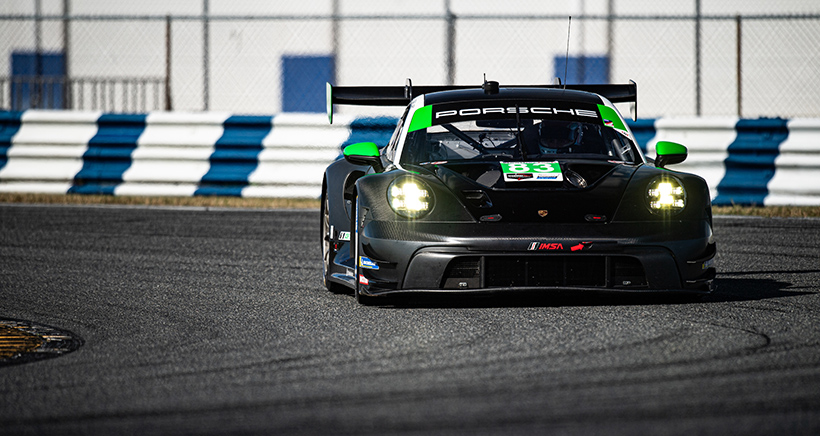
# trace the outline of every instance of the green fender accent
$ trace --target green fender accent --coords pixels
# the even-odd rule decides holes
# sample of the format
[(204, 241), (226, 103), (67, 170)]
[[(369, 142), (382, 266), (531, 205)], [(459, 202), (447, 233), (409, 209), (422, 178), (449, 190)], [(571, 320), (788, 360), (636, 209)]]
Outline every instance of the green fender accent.
[(676, 155), (687, 154), (688, 152), (687, 148), (681, 144), (673, 142), (665, 141), (658, 141), (656, 147), (657, 155)]
[(333, 118), (332, 90), (333, 88), (329, 82), (326, 82), (326, 96), (327, 112), (329, 124), (332, 124)]
[(681, 144), (667, 141), (659, 141), (656, 145), (656, 152), (655, 165), (659, 168), (664, 168), (665, 166), (683, 162), (687, 158), (688, 152), (687, 148)]
[(427, 105), (429, 106), (424, 106), (416, 110), (413, 115), (409, 128), (408, 132), (412, 132), (418, 130), (427, 128), (432, 125), (432, 105)]

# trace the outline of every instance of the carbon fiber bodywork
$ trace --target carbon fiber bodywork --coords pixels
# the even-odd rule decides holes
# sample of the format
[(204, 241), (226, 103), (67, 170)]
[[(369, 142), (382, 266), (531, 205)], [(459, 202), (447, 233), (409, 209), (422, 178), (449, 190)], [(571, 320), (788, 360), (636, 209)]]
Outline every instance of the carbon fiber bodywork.
[[(562, 289), (633, 292), (679, 292), (701, 294), (713, 291), (715, 244), (713, 240), (711, 206), (708, 186), (700, 176), (657, 168), (642, 157), (631, 162), (564, 157), (557, 161), (567, 178), (561, 182), (510, 181), (500, 178), (502, 163), (484, 160), (427, 162), (422, 165), (399, 165), (390, 160), (390, 152), (381, 151), (381, 170), (340, 160), (327, 167), (323, 186), (322, 235), (325, 283), (330, 290), (351, 289), (360, 301), (379, 302), (381, 297), (402, 293), (433, 292), (472, 293)], [(410, 219), (395, 211), (387, 194), (392, 182), (402, 178), (414, 180), (423, 186), (432, 204), (423, 216)], [(685, 207), (673, 213), (659, 213), (648, 206), (647, 193), (658, 179), (671, 179), (686, 189)], [(434, 94), (430, 101), (486, 99), (480, 92), (457, 90)], [(528, 97), (535, 98), (557, 90), (538, 90)], [(570, 183), (568, 175), (578, 175), (584, 184)], [(527, 90), (515, 89), (515, 97), (524, 99)], [(562, 101), (572, 100), (570, 91), (559, 94)], [(583, 93), (582, 100), (596, 100), (595, 94)]]

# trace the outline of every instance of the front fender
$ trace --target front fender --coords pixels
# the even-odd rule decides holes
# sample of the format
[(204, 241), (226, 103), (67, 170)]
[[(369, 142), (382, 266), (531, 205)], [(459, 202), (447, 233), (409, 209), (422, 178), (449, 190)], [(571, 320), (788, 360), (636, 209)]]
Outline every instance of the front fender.
[[(475, 222), (473, 217), (459, 199), (439, 180), (435, 176), (408, 172), (400, 169), (396, 169), (384, 173), (368, 175), (359, 179), (356, 183), (360, 208), (366, 208), (368, 214), (365, 218), (379, 221), (406, 222), (433, 222), (437, 221), (456, 222)], [(391, 182), (401, 176), (409, 176), (418, 178), (430, 187), (432, 191), (434, 204), (430, 212), (423, 217), (413, 219), (404, 217), (395, 213), (388, 203), (388, 189)]]

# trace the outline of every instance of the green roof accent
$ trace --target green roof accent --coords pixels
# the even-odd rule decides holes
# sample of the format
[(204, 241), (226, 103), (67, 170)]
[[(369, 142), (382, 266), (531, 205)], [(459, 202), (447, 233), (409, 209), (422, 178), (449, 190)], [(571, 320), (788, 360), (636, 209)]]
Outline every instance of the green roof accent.
[(408, 131), (411, 132), (418, 130), (427, 128), (432, 125), (432, 105), (428, 105), (420, 108), (415, 111), (412, 118)]
[[(598, 109), (601, 116), (605, 124), (617, 130), (625, 132), (627, 131), (622, 119), (614, 109), (606, 105), (598, 104)], [(606, 122), (608, 121), (612, 124), (610, 125)]]

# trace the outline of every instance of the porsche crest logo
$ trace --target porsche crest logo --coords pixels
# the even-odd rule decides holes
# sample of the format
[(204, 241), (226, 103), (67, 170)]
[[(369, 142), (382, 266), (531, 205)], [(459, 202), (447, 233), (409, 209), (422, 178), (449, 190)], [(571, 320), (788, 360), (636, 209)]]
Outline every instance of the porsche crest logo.
[(546, 209), (542, 210), (538, 210), (538, 215), (543, 218), (544, 216), (545, 218), (548, 214), (548, 210), (544, 210)]

